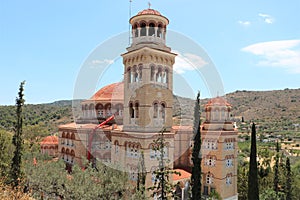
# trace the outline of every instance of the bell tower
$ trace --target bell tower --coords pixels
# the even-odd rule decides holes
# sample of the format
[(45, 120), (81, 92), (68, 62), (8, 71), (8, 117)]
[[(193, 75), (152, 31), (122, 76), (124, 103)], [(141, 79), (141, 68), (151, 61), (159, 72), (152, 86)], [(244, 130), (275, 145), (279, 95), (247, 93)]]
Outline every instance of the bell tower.
[(124, 106), (123, 131), (128, 132), (144, 132), (146, 133), (157, 132), (164, 128), (167, 132), (171, 130), (172, 124), (173, 88), (173, 66), (176, 54), (172, 53), (170, 48), (166, 46), (166, 32), (169, 20), (157, 11), (149, 8), (142, 11), (130, 19), (130, 23), (132, 27), (132, 41), (126, 53), (122, 54), (124, 67)]
[(204, 196), (209, 196), (210, 193), (215, 190), (220, 195), (222, 199), (229, 200), (233, 200), (237, 199), (237, 163), (238, 165), (237, 156), (238, 145), (237, 147), (238, 132), (230, 118), (230, 114), (232, 106), (222, 97), (217, 97), (210, 100), (205, 107), (206, 119), (202, 126), (201, 135), (202, 133), (202, 149), (201, 147), (202, 155), (202, 190)]

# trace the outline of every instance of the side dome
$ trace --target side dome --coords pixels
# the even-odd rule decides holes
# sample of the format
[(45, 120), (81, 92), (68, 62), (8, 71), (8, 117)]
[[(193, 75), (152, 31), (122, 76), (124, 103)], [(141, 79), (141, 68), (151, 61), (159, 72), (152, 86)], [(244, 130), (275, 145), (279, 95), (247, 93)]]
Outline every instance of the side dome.
[(123, 100), (124, 98), (124, 83), (122, 82), (117, 82), (119, 83), (115, 83), (105, 86), (96, 92), (89, 100), (98, 101), (114, 101)]
[(205, 107), (218, 106), (222, 106), (231, 107), (231, 104), (227, 102), (224, 98), (220, 97), (217, 97), (210, 99), (206, 105), (205, 106)]
[(48, 136), (44, 138), (40, 143), (42, 145), (58, 145), (58, 137), (56, 136)]

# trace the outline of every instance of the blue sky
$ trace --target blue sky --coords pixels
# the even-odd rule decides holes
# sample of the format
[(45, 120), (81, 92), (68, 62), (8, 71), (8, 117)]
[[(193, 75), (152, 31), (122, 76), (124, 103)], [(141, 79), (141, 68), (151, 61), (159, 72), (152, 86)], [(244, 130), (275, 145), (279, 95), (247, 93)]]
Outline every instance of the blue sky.
[[(129, 5), (129, 0), (93, 0), (85, 1), (63, 0), (49, 0), (37, 1), (32, 0), (20, 1), (13, 0), (0, 2), (0, 66), (1, 72), (0, 85), (0, 105), (14, 104), (20, 82), (26, 79), (25, 92), (26, 103), (42, 103), (73, 98), (77, 78), (86, 60), (99, 45), (119, 34), (128, 31)], [(226, 93), (238, 90), (267, 90), (291, 88), (300, 88), (300, 34), (299, 17), (300, 0), (281, 1), (265, 0), (254, 0), (250, 1), (240, 0), (213, 0), (209, 1), (197, 0), (151, 0), (152, 8), (158, 10), (171, 21), (168, 30), (177, 32), (189, 38), (202, 47), (214, 65), (219, 74)], [(178, 75), (187, 82), (193, 92), (199, 90), (203, 91), (203, 97), (210, 97), (209, 92), (202, 80), (195, 76), (197, 70), (183, 65)], [(120, 58), (115, 58), (106, 75), (99, 79), (99, 83), (93, 88), (97, 91), (102, 85), (121, 80), (123, 67)], [(148, 0), (132, 0), (132, 15), (148, 7)], [(92, 92), (83, 94), (82, 98), (92, 97)], [(182, 55), (189, 56), (187, 51)], [(177, 88), (179, 94), (182, 89)], [(182, 64), (179, 59), (177, 64)]]

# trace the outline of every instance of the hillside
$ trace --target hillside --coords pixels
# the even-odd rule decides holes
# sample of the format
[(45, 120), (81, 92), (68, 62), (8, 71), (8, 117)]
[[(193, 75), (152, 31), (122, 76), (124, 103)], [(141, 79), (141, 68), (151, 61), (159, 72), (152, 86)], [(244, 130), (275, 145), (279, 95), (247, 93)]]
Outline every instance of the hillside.
[[(226, 95), (226, 99), (232, 104), (232, 116), (235, 121), (241, 121), (243, 117), (246, 122), (253, 121), (259, 123), (260, 129), (266, 132), (298, 130), (297, 124), (300, 124), (300, 89), (284, 89), (286, 90), (262, 91), (237, 91)], [(39, 125), (47, 129), (50, 133), (57, 132), (57, 126), (60, 124), (68, 123), (73, 121), (72, 108), (72, 100), (65, 100), (46, 104), (25, 105), (24, 110), (25, 116), (24, 125)], [(195, 101), (191, 99), (174, 96), (174, 112), (173, 114), (176, 119), (183, 119), (181, 124), (192, 124), (194, 103)], [(15, 118), (15, 110), (14, 106), (0, 106), (0, 127), (11, 131)], [(208, 99), (201, 99), (202, 116), (204, 117), (204, 105), (207, 103)], [(82, 100), (76, 100), (79, 102)]]

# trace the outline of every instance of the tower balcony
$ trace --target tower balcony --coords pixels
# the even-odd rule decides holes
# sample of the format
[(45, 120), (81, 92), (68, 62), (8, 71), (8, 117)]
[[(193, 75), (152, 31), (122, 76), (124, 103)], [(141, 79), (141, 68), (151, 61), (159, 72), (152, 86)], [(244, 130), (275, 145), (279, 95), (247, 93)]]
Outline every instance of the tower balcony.
[(132, 40), (132, 45), (134, 45), (142, 43), (152, 43), (161, 44), (165, 44), (165, 40), (163, 38), (154, 36), (142, 36), (138, 37), (134, 37)]

